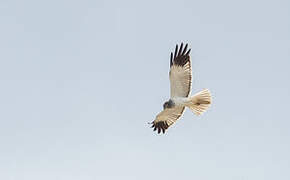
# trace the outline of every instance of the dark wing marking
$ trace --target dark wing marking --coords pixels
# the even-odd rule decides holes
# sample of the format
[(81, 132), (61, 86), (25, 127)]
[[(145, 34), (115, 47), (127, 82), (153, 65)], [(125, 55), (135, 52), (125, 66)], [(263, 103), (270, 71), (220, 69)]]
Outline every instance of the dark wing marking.
[(190, 61), (189, 54), (191, 50), (192, 49), (187, 50), (188, 46), (188, 44), (185, 45), (184, 50), (183, 47), (183, 43), (181, 43), (181, 45), (178, 51), (178, 45), (176, 45), (175, 51), (174, 53), (174, 57), (172, 52), (171, 54), (170, 63), (170, 68), (173, 65), (183, 66), (188, 62)]

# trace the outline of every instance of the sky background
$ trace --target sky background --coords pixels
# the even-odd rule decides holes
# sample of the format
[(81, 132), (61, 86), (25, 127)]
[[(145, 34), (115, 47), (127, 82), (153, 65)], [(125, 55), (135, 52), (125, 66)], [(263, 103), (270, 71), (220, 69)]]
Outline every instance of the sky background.
[[(116, 180), (146, 180), (150, 179), (185, 180), (290, 180), (290, 119), (289, 112), (290, 90), (290, 0), (246, 0), (242, 1), (216, 0), (193, 1), (187, 0), (146, 1), (52, 0), (48, 1), (28, 0), (0, 0), (0, 179), (7, 180)], [(162, 109), (162, 105), (169, 97), (169, 81), (168, 77), (170, 52), (174, 50), (175, 44), (182, 42), (188, 43), (192, 49), (191, 55), (193, 74), (193, 93), (209, 87), (213, 96), (213, 103), (209, 111), (199, 117), (187, 110), (182, 118), (163, 135), (159, 135), (151, 130), (148, 125)]]

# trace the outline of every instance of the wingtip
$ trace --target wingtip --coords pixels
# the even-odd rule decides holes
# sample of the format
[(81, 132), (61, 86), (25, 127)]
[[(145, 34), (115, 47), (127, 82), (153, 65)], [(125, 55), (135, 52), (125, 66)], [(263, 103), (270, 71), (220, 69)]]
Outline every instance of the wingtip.
[(178, 56), (180, 56), (183, 48), (183, 43), (181, 43), (178, 53)]
[(154, 123), (153, 121), (153, 125), (150, 127), (155, 129), (152, 130), (155, 131), (157, 130), (157, 133), (159, 134), (162, 133), (160, 134), (165, 134), (165, 133), (169, 126), (168, 126), (167, 122), (160, 122)]
[(183, 56), (184, 56), (187, 50), (188, 46), (188, 44), (186, 44), (181, 54)]
[(191, 48), (190, 48), (185, 55), (188, 56), (189, 56), (190, 52), (191, 52)]
[(174, 58), (172, 59), (175, 59), (177, 57), (178, 45), (177, 43), (176, 45), (174, 54)]
[(170, 60), (170, 68), (173, 64), (173, 53), (171, 51)]
[[(176, 58), (176, 56), (181, 55), (185, 55), (185, 51), (186, 52), (188, 47), (188, 43), (181, 42), (180, 45), (180, 47), (178, 43), (176, 44), (175, 49), (175, 54), (174, 58)], [(184, 45), (185, 43), (185, 47)]]
[[(190, 61), (189, 54), (191, 50), (190, 47), (188, 51), (188, 43), (181, 42), (180, 46), (177, 44), (176, 43), (174, 55), (173, 57), (173, 52), (170, 59), (170, 68), (172, 65), (183, 66), (189, 61)], [(185, 47), (184, 45), (185, 43)]]

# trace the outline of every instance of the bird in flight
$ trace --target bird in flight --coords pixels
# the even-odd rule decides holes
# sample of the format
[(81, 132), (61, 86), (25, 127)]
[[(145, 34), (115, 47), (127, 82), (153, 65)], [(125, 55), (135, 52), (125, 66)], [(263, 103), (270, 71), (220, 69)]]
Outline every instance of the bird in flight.
[(169, 74), (170, 84), (170, 99), (163, 104), (163, 110), (156, 117), (154, 121), (149, 124), (152, 124), (151, 128), (154, 128), (154, 131), (158, 130), (158, 134), (162, 131), (163, 133), (180, 118), (184, 111), (186, 107), (193, 111), (193, 114), (200, 115), (208, 109), (211, 103), (211, 95), (209, 90), (205, 89), (199, 92), (192, 96), (190, 96), (191, 90), (192, 71), (191, 68), (190, 56), (189, 56), (191, 49), (188, 49), (188, 45), (187, 43), (183, 49), (183, 44), (182, 42), (179, 49), (176, 44), (174, 55), (171, 51), (170, 64), (170, 70)]

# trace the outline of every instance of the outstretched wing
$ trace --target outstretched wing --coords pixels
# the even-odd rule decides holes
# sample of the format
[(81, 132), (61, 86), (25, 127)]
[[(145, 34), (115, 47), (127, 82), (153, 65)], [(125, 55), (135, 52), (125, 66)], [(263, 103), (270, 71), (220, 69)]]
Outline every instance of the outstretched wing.
[(190, 58), (189, 54), (191, 50), (190, 48), (187, 52), (187, 50), (188, 44), (186, 44), (184, 50), (183, 47), (183, 43), (182, 43), (178, 51), (178, 45), (176, 45), (174, 56), (173, 57), (173, 53), (171, 53), (170, 66), (170, 70), (169, 74), (171, 89), (171, 98), (178, 97), (188, 97), (189, 94), (191, 90), (191, 82), (192, 76)]
[(153, 131), (158, 130), (158, 135), (161, 131), (164, 133), (166, 132), (164, 131), (173, 124), (180, 118), (183, 113), (185, 108), (183, 107), (175, 107), (173, 108), (168, 108), (162, 111), (157, 115), (155, 120), (151, 123), (154, 124), (150, 127), (155, 129)]

